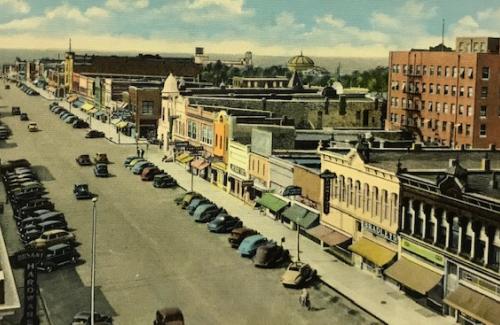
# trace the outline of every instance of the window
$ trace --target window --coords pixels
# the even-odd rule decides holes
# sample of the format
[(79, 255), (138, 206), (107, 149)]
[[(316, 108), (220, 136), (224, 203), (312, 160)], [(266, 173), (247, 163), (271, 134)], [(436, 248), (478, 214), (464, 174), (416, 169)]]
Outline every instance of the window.
[(443, 106), (443, 113), (447, 114), (449, 111), (449, 107), (448, 103), (444, 103)]
[(471, 125), (467, 124), (466, 127), (465, 132), (466, 136), (469, 136), (471, 132)]
[(442, 131), (446, 131), (447, 129), (447, 123), (448, 122), (444, 121), (442, 123)]
[(442, 74), (442, 66), (438, 66), (437, 69), (437, 76), (441, 76)]
[(421, 75), (422, 70), (422, 66), (421, 65), (417, 65), (416, 67), (416, 71), (417, 75)]
[(192, 138), (193, 139), (197, 139), (197, 124), (193, 121), (189, 120), (188, 123), (188, 137)]
[(489, 79), (489, 75), (490, 71), (489, 72), (489, 67), (483, 67), (482, 70), (482, 78), (483, 80), (487, 80)]
[(459, 94), (462, 98), (464, 96), (465, 90), (463, 86), (460, 87), (460, 92)]
[(464, 113), (464, 105), (459, 105), (459, 115), (463, 115)]
[(429, 100), (428, 105), (428, 111), (431, 112), (433, 111), (433, 102), (430, 102)]
[(434, 74), (434, 66), (430, 66), (429, 69), (429, 75), (433, 76)]
[(463, 128), (461, 124), (459, 124), (461, 123), (457, 124), (457, 132), (458, 134), (462, 134), (463, 130)]
[(380, 215), (380, 197), (379, 190), (377, 187), (373, 187), (373, 200), (374, 204), (372, 212), (372, 216), (374, 217), (375, 216)]
[(408, 73), (408, 65), (404, 64), (406, 65), (403, 65), (403, 72), (406, 76)]
[(381, 214), (383, 217), (383, 219), (388, 219), (389, 215), (389, 208), (388, 204), (389, 198), (388, 193), (386, 190), (382, 190), (382, 205)]
[(473, 97), (473, 89), (472, 87), (468, 87), (468, 92), (467, 97)]
[(452, 77), (455, 78), (458, 76), (458, 69), (457, 67), (453, 67)]
[(455, 104), (451, 104), (451, 112), (452, 114), (456, 114), (456, 105)]
[(465, 78), (465, 69), (466, 68), (462, 67), (460, 69), (460, 78), (463, 79)]
[(467, 108), (467, 116), (472, 116), (473, 112), (473, 109), (471, 105), (468, 105)]
[(360, 198), (362, 197), (361, 190), (361, 183), (358, 181), (356, 181), (355, 184), (355, 207), (357, 208), (361, 208), (362, 199)]
[(425, 93), (426, 91), (426, 83), (422, 83), (422, 93)]
[(213, 142), (213, 129), (211, 126), (207, 125), (203, 125), (202, 128), (202, 137), (201, 141), (204, 143), (211, 145)]
[(425, 75), (427, 74), (427, 66), (425, 65), (423, 65), (422, 71), (424, 76)]
[(450, 77), (450, 68), (451, 67), (447, 66), (445, 68), (445, 77)]
[(432, 83), (430, 83), (429, 88), (429, 92), (430, 94), (434, 93), (434, 84)]
[(448, 95), (449, 93), (449, 85), (445, 85), (444, 88), (444, 92), (443, 93), (444, 95)]
[(467, 70), (467, 75), (469, 79), (473, 79), (473, 68), (469, 67)]
[(488, 87), (481, 87), (481, 98), (485, 99), (486, 98), (488, 97)]
[(479, 132), (480, 137), (486, 137), (486, 124), (481, 124), (480, 127), (480, 134)]
[(142, 110), (141, 114), (146, 115), (153, 115), (153, 101), (143, 101), (142, 104)]
[(438, 84), (436, 86), (436, 94), (440, 94), (441, 92), (441, 86), (442, 85)]
[(437, 102), (436, 105), (436, 112), (439, 113), (441, 112), (441, 103)]
[(480, 109), (480, 117), (485, 118), (487, 114), (487, 106), (481, 106)]
[(457, 87), (456, 86), (452, 86), (452, 90), (451, 94), (452, 96), (456, 96), (457, 92)]

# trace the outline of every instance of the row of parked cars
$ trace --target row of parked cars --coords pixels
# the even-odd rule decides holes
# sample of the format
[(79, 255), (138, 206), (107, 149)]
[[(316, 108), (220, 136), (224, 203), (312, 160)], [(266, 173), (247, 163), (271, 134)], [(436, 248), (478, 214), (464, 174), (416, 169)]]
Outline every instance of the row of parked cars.
[(50, 111), (59, 116), (60, 119), (64, 121), (64, 122), (73, 126), (73, 128), (88, 128), (89, 124), (85, 121), (73, 114), (63, 107), (59, 106), (59, 102), (52, 102), (49, 106)]
[(152, 181), (154, 187), (159, 188), (169, 188), (177, 186), (177, 181), (169, 174), (151, 162), (143, 158), (136, 156), (130, 156), (125, 159), (124, 164), (125, 167), (130, 169), (135, 175), (140, 175), (142, 181)]
[(188, 192), (177, 198), (176, 203), (183, 209), (187, 210), (188, 214), (192, 216), (195, 221), (207, 223), (207, 227), (210, 232), (219, 233), (230, 233), (228, 239), (229, 243), (232, 248), (238, 249), (239, 254), (243, 257), (253, 258), (254, 265), (257, 267), (268, 268), (279, 267), (288, 265), (286, 270), (281, 279), (283, 285), (289, 287), (302, 287), (308, 284), (316, 278), (316, 271), (307, 264), (299, 261), (291, 262), (289, 251), (283, 247), (282, 243), (278, 244), (276, 241), (268, 239), (255, 230), (244, 226), (242, 221), (238, 217), (232, 216), (223, 208), (218, 206), (205, 197), (198, 193), (194, 192)]
[(38, 92), (26, 85), (21, 83), (18, 84), (19, 89), (25, 93), (30, 96), (38, 96), (39, 94)]
[(28, 161), (21, 159), (13, 161), (9, 161), (7, 166), (3, 169), (3, 175), (2, 179), (13, 211), (13, 216), (16, 222), (18, 235), (25, 246), (44, 251), (44, 257), (37, 267), (49, 273), (61, 265), (78, 263), (80, 255), (75, 248), (75, 235), (69, 231), (67, 222), (63, 213), (56, 210), (53, 202), (46, 196), (48, 193)]

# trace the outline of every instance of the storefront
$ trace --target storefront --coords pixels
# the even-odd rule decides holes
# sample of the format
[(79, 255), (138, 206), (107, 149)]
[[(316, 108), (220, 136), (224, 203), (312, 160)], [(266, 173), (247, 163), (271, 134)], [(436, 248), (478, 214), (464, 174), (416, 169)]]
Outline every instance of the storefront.
[(286, 224), (288, 224), (291, 229), (296, 229), (297, 225), (301, 227), (304, 231), (315, 226), (319, 224), (319, 212), (311, 210), (299, 204), (293, 204), (284, 211), (281, 216), (282, 216), (281, 221)]
[(228, 183), (227, 176), (227, 166), (224, 162), (220, 161), (216, 162), (212, 162), (210, 171), (212, 177), (211, 182), (215, 185), (224, 190), (226, 189)]
[(210, 166), (210, 162), (202, 158), (201, 158), (196, 159), (191, 161), (191, 166), (193, 170), (194, 174), (204, 179), (207, 179), (208, 175), (207, 171), (209, 166)]
[(369, 239), (363, 237), (348, 247), (348, 249), (354, 253), (353, 260), (356, 267), (372, 272), (378, 276), (381, 276), (383, 268), (391, 262), (396, 257), (396, 252), (391, 250), (384, 246)]
[(278, 219), (281, 213), (289, 204), (289, 202), (282, 199), (271, 193), (264, 193), (261, 197), (256, 200), (257, 206), (261, 207), (266, 215), (274, 219)]
[(188, 164), (195, 158), (188, 152), (184, 152), (175, 157), (176, 161), (185, 166), (187, 170), (189, 167), (189, 165)]
[(500, 318), (500, 304), (499, 302), (464, 285), (458, 285), (457, 288), (445, 297), (444, 301), (451, 309), (450, 314), (455, 316), (459, 324), (473, 325), (481, 324), (492, 325), (499, 324)]

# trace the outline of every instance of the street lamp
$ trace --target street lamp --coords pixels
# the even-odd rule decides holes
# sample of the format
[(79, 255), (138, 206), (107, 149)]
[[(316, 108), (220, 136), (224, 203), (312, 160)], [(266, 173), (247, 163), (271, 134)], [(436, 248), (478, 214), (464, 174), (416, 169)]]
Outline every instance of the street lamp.
[(92, 232), (92, 251), (91, 274), (91, 325), (94, 325), (95, 303), (95, 275), (96, 243), (96, 215), (97, 211), (96, 209), (97, 197), (92, 198), (93, 208)]

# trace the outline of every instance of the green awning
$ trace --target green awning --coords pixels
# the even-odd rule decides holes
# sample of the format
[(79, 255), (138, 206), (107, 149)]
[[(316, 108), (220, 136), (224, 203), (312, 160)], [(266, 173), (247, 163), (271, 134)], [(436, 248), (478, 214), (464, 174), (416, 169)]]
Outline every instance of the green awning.
[(299, 205), (293, 205), (285, 210), (282, 215), (290, 220), (294, 222), (302, 227), (307, 229), (314, 225), (319, 218), (319, 214), (313, 212)]
[(279, 212), (280, 211), (285, 208), (288, 204), (288, 203), (283, 200), (280, 199), (270, 193), (264, 193), (262, 197), (257, 199), (256, 203), (267, 208), (271, 211), (275, 213)]

